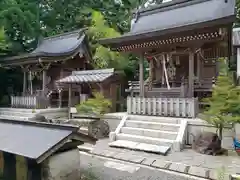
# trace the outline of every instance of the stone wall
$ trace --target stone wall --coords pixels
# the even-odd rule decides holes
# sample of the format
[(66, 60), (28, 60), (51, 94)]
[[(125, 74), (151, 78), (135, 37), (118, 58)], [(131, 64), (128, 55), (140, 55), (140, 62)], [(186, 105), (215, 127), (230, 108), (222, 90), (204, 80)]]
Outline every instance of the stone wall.
[(73, 149), (75, 150), (71, 150), (61, 153), (59, 153), (51, 157), (47, 160), (43, 166), (47, 167), (48, 169), (47, 177), (43, 178), (46, 180), (79, 180), (80, 178), (80, 161), (79, 150), (77, 149)]
[[(206, 121), (196, 118), (197, 119), (189, 119), (188, 122), (186, 138), (186, 144), (190, 144), (191, 145), (193, 141), (195, 136), (200, 132), (216, 132), (216, 128), (213, 126), (207, 123)], [(223, 130), (223, 134), (222, 147), (228, 149), (233, 149), (233, 140), (232, 138), (234, 134), (234, 132), (233, 128), (226, 128)]]
[(68, 108), (51, 108), (47, 109), (42, 109), (36, 112), (39, 114), (45, 116), (45, 118), (50, 119), (54, 119), (64, 117), (68, 117)]

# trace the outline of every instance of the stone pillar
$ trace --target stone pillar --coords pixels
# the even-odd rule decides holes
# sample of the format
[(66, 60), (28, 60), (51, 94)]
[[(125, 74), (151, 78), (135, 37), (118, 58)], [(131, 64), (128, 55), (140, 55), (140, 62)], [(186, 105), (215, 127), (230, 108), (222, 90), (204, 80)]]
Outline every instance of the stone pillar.
[(189, 53), (189, 78), (188, 78), (189, 80), (188, 85), (189, 83), (188, 88), (188, 96), (190, 97), (194, 97), (194, 52), (191, 50)]
[(144, 56), (142, 55), (139, 61), (139, 79), (140, 93), (140, 97), (144, 97), (144, 87), (145, 89), (144, 84), (144, 63), (143, 65), (144, 61)]

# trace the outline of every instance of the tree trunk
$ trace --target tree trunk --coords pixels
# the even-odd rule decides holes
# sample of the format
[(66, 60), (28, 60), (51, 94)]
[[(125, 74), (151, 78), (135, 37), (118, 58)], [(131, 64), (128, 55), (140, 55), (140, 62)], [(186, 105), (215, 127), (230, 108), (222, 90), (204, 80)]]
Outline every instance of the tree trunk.
[(220, 123), (219, 130), (219, 137), (222, 142), (223, 127), (222, 123), (221, 125)]

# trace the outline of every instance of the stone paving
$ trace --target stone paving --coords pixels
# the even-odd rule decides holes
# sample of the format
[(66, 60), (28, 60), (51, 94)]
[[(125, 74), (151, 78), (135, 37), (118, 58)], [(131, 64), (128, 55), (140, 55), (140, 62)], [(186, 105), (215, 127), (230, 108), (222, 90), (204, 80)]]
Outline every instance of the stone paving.
[(165, 156), (149, 153), (125, 149), (113, 148), (108, 146), (108, 139), (102, 139), (104, 140), (99, 140), (97, 144), (93, 147), (92, 154), (121, 160), (150, 166), (154, 167), (182, 173), (187, 173), (191, 175), (202, 177), (209, 179), (219, 179), (220, 172), (224, 173), (225, 179), (229, 179), (229, 174), (235, 174), (240, 172), (240, 159), (237, 155), (221, 156), (212, 156), (200, 154), (190, 149), (186, 149), (181, 152), (172, 152)]

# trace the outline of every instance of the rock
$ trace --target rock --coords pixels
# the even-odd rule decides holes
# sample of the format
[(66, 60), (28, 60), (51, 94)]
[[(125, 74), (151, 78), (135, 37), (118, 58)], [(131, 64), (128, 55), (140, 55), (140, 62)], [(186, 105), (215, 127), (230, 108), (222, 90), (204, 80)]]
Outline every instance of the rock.
[(46, 117), (42, 115), (37, 114), (32, 118), (30, 120), (38, 122), (43, 122), (52, 123), (51, 120), (46, 119)]
[(107, 122), (103, 120), (97, 120), (93, 121), (89, 124), (88, 129), (89, 135), (91, 136), (100, 139), (98, 138), (103, 138), (108, 136), (110, 131), (109, 126)]
[(221, 149), (221, 141), (216, 133), (210, 132), (204, 132), (202, 133), (201, 133), (197, 136), (195, 138), (192, 146), (194, 150), (202, 154), (212, 155), (216, 155)]

